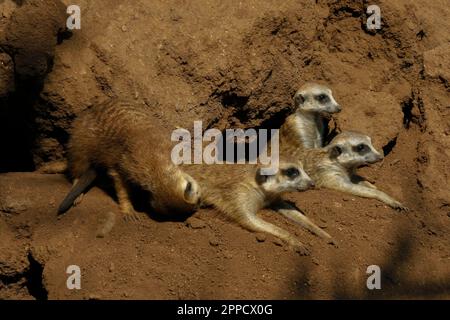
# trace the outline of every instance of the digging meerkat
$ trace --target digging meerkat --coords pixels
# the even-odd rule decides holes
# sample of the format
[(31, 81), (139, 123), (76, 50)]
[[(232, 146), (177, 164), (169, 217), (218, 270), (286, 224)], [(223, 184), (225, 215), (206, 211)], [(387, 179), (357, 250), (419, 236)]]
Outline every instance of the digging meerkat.
[[(282, 202), (280, 195), (286, 192), (307, 190), (315, 185), (299, 164), (281, 162), (277, 173), (272, 175), (262, 175), (260, 166), (247, 164), (221, 165), (185, 165), (181, 167), (199, 182), (202, 193), (200, 202), (204, 205), (211, 205), (215, 207), (226, 216), (248, 230), (255, 232), (262, 232), (270, 234), (283, 240), (302, 254), (307, 254), (308, 250), (302, 243), (286, 231), (268, 222), (257, 216), (259, 210)], [(297, 211), (296, 216), (292, 215), (292, 208), (281, 205), (280, 210), (285, 210), (285, 215), (294, 220), (312, 232), (324, 237), (331, 239), (329, 235), (318, 227), (305, 216)]]
[(157, 213), (185, 212), (194, 210), (199, 199), (200, 190), (196, 181), (177, 166), (172, 163), (170, 155), (172, 147), (171, 134), (162, 128), (148, 113), (144, 108), (123, 101), (111, 100), (88, 109), (74, 121), (68, 148), (69, 170), (75, 179), (73, 187), (59, 207), (58, 214), (63, 213), (69, 209), (80, 195), (84, 193), (93, 182), (98, 174), (98, 170), (103, 170), (112, 178), (121, 211), (125, 217), (134, 219), (138, 217), (129, 198), (129, 185), (136, 185), (145, 190), (150, 192), (150, 204)]
[(409, 209), (402, 204), (385, 193), (377, 189), (377, 187), (356, 174), (356, 169), (360, 167), (381, 161), (384, 157), (373, 146), (369, 136), (353, 131), (346, 131), (339, 134), (332, 140), (330, 144), (322, 148), (310, 149), (300, 155), (300, 151), (298, 157), (303, 161), (305, 170), (315, 182), (317, 187), (323, 187), (340, 191), (367, 198), (373, 198), (383, 202), (395, 209), (408, 211)]

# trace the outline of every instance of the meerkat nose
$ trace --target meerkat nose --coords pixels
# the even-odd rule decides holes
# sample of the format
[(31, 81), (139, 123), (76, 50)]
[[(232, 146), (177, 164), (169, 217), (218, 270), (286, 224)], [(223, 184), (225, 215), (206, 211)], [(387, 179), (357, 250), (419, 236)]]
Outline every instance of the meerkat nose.
[(336, 106), (337, 112), (341, 112), (342, 111), (342, 107), (339, 105)]
[(308, 185), (310, 188), (314, 188), (315, 186), (315, 185), (314, 181), (310, 180), (308, 184)]

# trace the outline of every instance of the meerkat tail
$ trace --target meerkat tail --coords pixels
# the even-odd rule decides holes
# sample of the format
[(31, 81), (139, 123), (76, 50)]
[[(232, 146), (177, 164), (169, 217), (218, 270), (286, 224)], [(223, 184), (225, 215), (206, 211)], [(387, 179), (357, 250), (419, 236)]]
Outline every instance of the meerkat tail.
[(95, 179), (97, 175), (95, 170), (91, 168), (84, 173), (77, 181), (72, 188), (60, 205), (58, 209), (58, 216), (68, 211), (72, 206), (74, 202), (91, 184)]

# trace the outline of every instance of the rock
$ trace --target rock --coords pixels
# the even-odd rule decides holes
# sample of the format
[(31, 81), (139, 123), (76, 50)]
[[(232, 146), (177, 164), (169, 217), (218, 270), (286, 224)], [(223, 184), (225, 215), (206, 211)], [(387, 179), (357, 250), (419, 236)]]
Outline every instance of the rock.
[(211, 246), (216, 247), (220, 244), (219, 243), (218, 239), (214, 238), (210, 240), (209, 243)]
[(6, 196), (0, 199), (0, 211), (2, 211), (6, 213), (15, 214), (19, 214), (27, 210), (30, 206), (31, 205), (29, 201), (25, 199), (18, 199), (14, 198), (9, 195)]
[(193, 229), (202, 229), (206, 227), (206, 223), (202, 220), (194, 217), (190, 217), (188, 220), (187, 218), (186, 225), (189, 227)]
[(267, 237), (266, 236), (265, 234), (261, 233), (257, 233), (256, 236), (257, 241), (260, 242), (265, 242)]
[(26, 246), (22, 245), (20, 241), (16, 240), (14, 234), (7, 225), (7, 224), (0, 220), (0, 276), (5, 277), (16, 277), (23, 274), (27, 271), (29, 267), (28, 254)]
[(444, 44), (424, 53), (424, 68), (425, 74), (431, 77), (435, 78), (440, 77), (446, 80), (446, 81), (450, 81), (450, 54), (449, 56), (450, 48), (450, 44)]
[(55, 47), (58, 39), (58, 33), (65, 29), (66, 17), (66, 7), (60, 0), (28, 0), (19, 7), (13, 12), (5, 31), (6, 36), (5, 43), (6, 53), (14, 54), (15, 70), (18, 77), (22, 79), (42, 79), (50, 69), (53, 60)]

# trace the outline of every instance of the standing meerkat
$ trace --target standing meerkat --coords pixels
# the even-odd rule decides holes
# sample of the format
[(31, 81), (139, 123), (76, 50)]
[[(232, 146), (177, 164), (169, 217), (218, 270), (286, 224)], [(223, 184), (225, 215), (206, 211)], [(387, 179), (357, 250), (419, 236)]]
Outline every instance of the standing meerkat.
[(288, 154), (292, 149), (303, 150), (314, 148), (319, 148), (323, 146), (327, 128), (326, 124), (326, 120), (331, 114), (341, 112), (341, 107), (334, 99), (331, 89), (322, 85), (314, 83), (307, 83), (300, 88), (296, 93), (294, 97), (294, 102), (296, 109), (295, 113), (287, 117), (284, 124), (280, 127), (280, 151), (286, 150)]
[(186, 212), (194, 209), (199, 199), (200, 192), (197, 182), (177, 166), (173, 164), (170, 157), (172, 148), (171, 133), (164, 129), (158, 124), (156, 119), (152, 118), (144, 108), (122, 101), (112, 100), (105, 103), (97, 105), (87, 110), (74, 121), (68, 148), (69, 170), (75, 179), (73, 188), (60, 205), (58, 213), (63, 213), (69, 209), (77, 198), (85, 192), (95, 179), (99, 170), (105, 171), (113, 180), (121, 212), (128, 218), (137, 218), (129, 197), (129, 187), (135, 185), (150, 192), (150, 204), (157, 213)]
[[(201, 203), (205, 205), (211, 205), (215, 207), (229, 218), (250, 231), (268, 233), (282, 239), (302, 254), (309, 252), (302, 243), (286, 231), (268, 222), (257, 216), (258, 210), (272, 205), (282, 203), (280, 199), (281, 194), (292, 191), (303, 191), (315, 185), (299, 164), (282, 162), (279, 166), (278, 172), (273, 175), (262, 175), (261, 168), (257, 165), (244, 164), (224, 165), (184, 165), (183, 169), (197, 180), (202, 190)], [(281, 206), (280, 210), (286, 215), (311, 231), (327, 239), (332, 239), (329, 235), (300, 213), (293, 218), (291, 207)]]
[(373, 198), (383, 202), (395, 209), (402, 210), (409, 210), (403, 204), (378, 189), (372, 184), (356, 174), (356, 169), (362, 166), (372, 164), (382, 160), (383, 156), (373, 147), (370, 137), (361, 133), (350, 131), (339, 133), (326, 147), (306, 150), (303, 154), (298, 153), (297, 156), (303, 161), (305, 170), (312, 178), (315, 182), (317, 187), (323, 187), (340, 191), (367, 198)]

